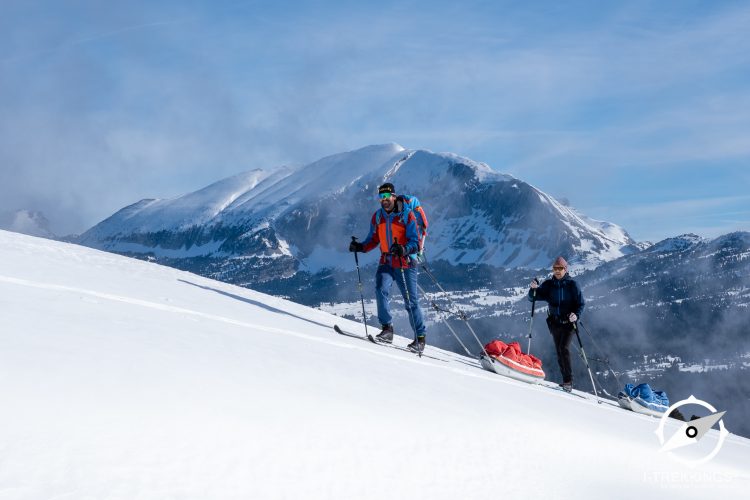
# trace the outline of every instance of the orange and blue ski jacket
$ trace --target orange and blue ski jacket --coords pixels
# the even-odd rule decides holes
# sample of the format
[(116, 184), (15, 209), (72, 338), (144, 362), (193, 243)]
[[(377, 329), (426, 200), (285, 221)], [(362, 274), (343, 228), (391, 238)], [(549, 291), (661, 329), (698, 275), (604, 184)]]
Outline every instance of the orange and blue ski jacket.
[[(411, 260), (408, 255), (419, 252), (419, 239), (416, 218), (412, 210), (388, 213), (381, 207), (372, 215), (370, 231), (367, 237), (363, 242), (363, 252), (369, 252), (377, 247), (381, 249), (380, 265), (387, 264), (395, 268), (406, 268), (411, 267)], [(401, 257), (390, 254), (390, 247), (394, 242), (394, 238), (396, 243), (406, 246), (406, 255)]]

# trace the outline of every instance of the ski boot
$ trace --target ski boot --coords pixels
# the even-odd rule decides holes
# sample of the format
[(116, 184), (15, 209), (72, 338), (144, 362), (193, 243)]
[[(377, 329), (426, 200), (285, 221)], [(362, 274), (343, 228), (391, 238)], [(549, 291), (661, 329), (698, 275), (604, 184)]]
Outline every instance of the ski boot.
[(572, 392), (572, 382), (567, 382), (560, 384), (560, 388), (561, 387), (563, 391), (568, 392)]
[(407, 348), (414, 352), (419, 353), (424, 352), (425, 346), (425, 337), (424, 335), (418, 336), (416, 340), (407, 345)]
[(383, 325), (380, 333), (375, 337), (378, 342), (384, 343), (388, 343), (388, 344), (392, 343), (394, 333), (392, 325)]

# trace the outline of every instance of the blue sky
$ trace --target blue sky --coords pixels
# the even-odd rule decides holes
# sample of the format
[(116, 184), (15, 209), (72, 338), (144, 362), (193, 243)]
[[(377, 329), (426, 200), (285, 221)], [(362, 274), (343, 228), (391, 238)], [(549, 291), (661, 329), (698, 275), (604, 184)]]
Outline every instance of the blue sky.
[(4, 0), (0, 22), (0, 211), (22, 208), (43, 209), (58, 233), (79, 232), (140, 198), (176, 196), (242, 170), (311, 162), (326, 155), (377, 143), (396, 142), (406, 147), (455, 152), (516, 176), (573, 205), (587, 215), (622, 225), (638, 240), (656, 240), (690, 231), (710, 237), (750, 226), (750, 3), (726, 1), (600, 2), (402, 1), (356, 2), (132, 1), (128, 2)]

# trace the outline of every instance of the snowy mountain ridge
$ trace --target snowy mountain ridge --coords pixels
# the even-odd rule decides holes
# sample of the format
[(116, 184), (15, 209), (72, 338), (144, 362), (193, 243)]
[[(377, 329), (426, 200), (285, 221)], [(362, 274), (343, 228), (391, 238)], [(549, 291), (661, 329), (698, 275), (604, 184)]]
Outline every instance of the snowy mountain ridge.
[(708, 240), (697, 235), (690, 233), (671, 238), (667, 238), (648, 248), (648, 252), (653, 253), (664, 253), (687, 250), (707, 241)]
[(343, 168), (353, 178), (347, 183), (350, 185), (403, 150), (401, 146), (391, 145), (383, 148), (365, 148), (354, 155), (334, 155), (305, 166), (296, 168), (284, 167), (271, 170), (254, 169), (216, 182), (200, 190), (171, 199), (163, 200), (146, 199), (127, 207), (99, 225), (102, 232), (91, 236), (100, 238), (113, 235), (179, 230), (202, 225), (230, 225), (259, 213), (266, 218), (274, 216), (286, 207), (316, 196), (329, 196), (345, 190), (346, 186), (332, 187), (325, 181), (326, 177), (336, 176)]
[[(499, 481), (506, 496), (585, 499), (633, 496), (621, 488), (627, 480), (644, 500), (679, 494), (681, 498), (742, 497), (750, 481), (746, 464), (750, 441), (730, 435), (714, 460), (691, 469), (659, 450), (656, 419), (629, 412), (580, 392), (579, 397), (509, 379), (481, 370), (473, 359), (428, 347), (429, 359), (333, 333), (334, 322), (356, 332), (360, 325), (278, 298), (174, 269), (77, 246), (0, 231), (0, 302), (4, 307), (4, 326), (0, 334), (0, 386), (5, 410), (0, 413), (0, 489), (5, 499), (51, 498), (64, 495), (76, 498), (291, 498), (303, 492), (306, 498), (478, 498)], [(714, 429), (700, 442), (710, 450), (719, 441)], [(680, 422), (668, 421), (667, 432), (676, 432)]]
[(620, 226), (590, 219), (519, 179), (497, 172), (485, 164), (452, 154), (408, 149), (388, 143), (330, 156), (304, 166), (267, 171), (255, 170), (223, 180), (201, 190), (170, 200), (144, 200), (125, 208), (84, 233), (77, 242), (91, 247), (157, 259), (202, 259), (197, 263), (183, 262), (180, 267), (227, 280), (227, 268), (248, 282), (249, 275), (260, 281), (293, 275), (303, 269), (312, 273), (326, 267), (348, 267), (347, 248), (351, 235), (366, 236), (372, 214), (379, 206), (375, 195), (377, 186), (386, 181), (393, 182), (400, 193), (417, 195), (427, 210), (433, 228), (427, 241), (430, 258), (445, 260), (452, 264), (482, 263), (500, 267), (544, 268), (559, 254), (569, 255), (573, 264), (586, 269), (636, 250), (638, 246)]

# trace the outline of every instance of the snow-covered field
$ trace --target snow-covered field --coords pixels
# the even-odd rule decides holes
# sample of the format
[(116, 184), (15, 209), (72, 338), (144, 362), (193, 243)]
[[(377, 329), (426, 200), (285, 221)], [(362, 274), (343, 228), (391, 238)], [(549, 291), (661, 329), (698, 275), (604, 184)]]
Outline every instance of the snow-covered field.
[[(375, 499), (534, 498), (744, 498), (750, 485), (750, 441), (731, 435), (714, 460), (691, 469), (659, 450), (656, 419), (627, 412), (612, 405), (506, 379), (477, 368), (476, 361), (427, 347), (430, 359), (335, 334), (330, 327), (337, 322), (354, 331), (358, 324), (287, 301), (160, 266), (76, 246), (0, 231), (0, 398), (0, 499), (160, 499), (371, 498)], [(714, 430), (698, 444), (714, 447), (718, 432)], [(680, 427), (676, 421), (668, 423), (668, 433)]]

